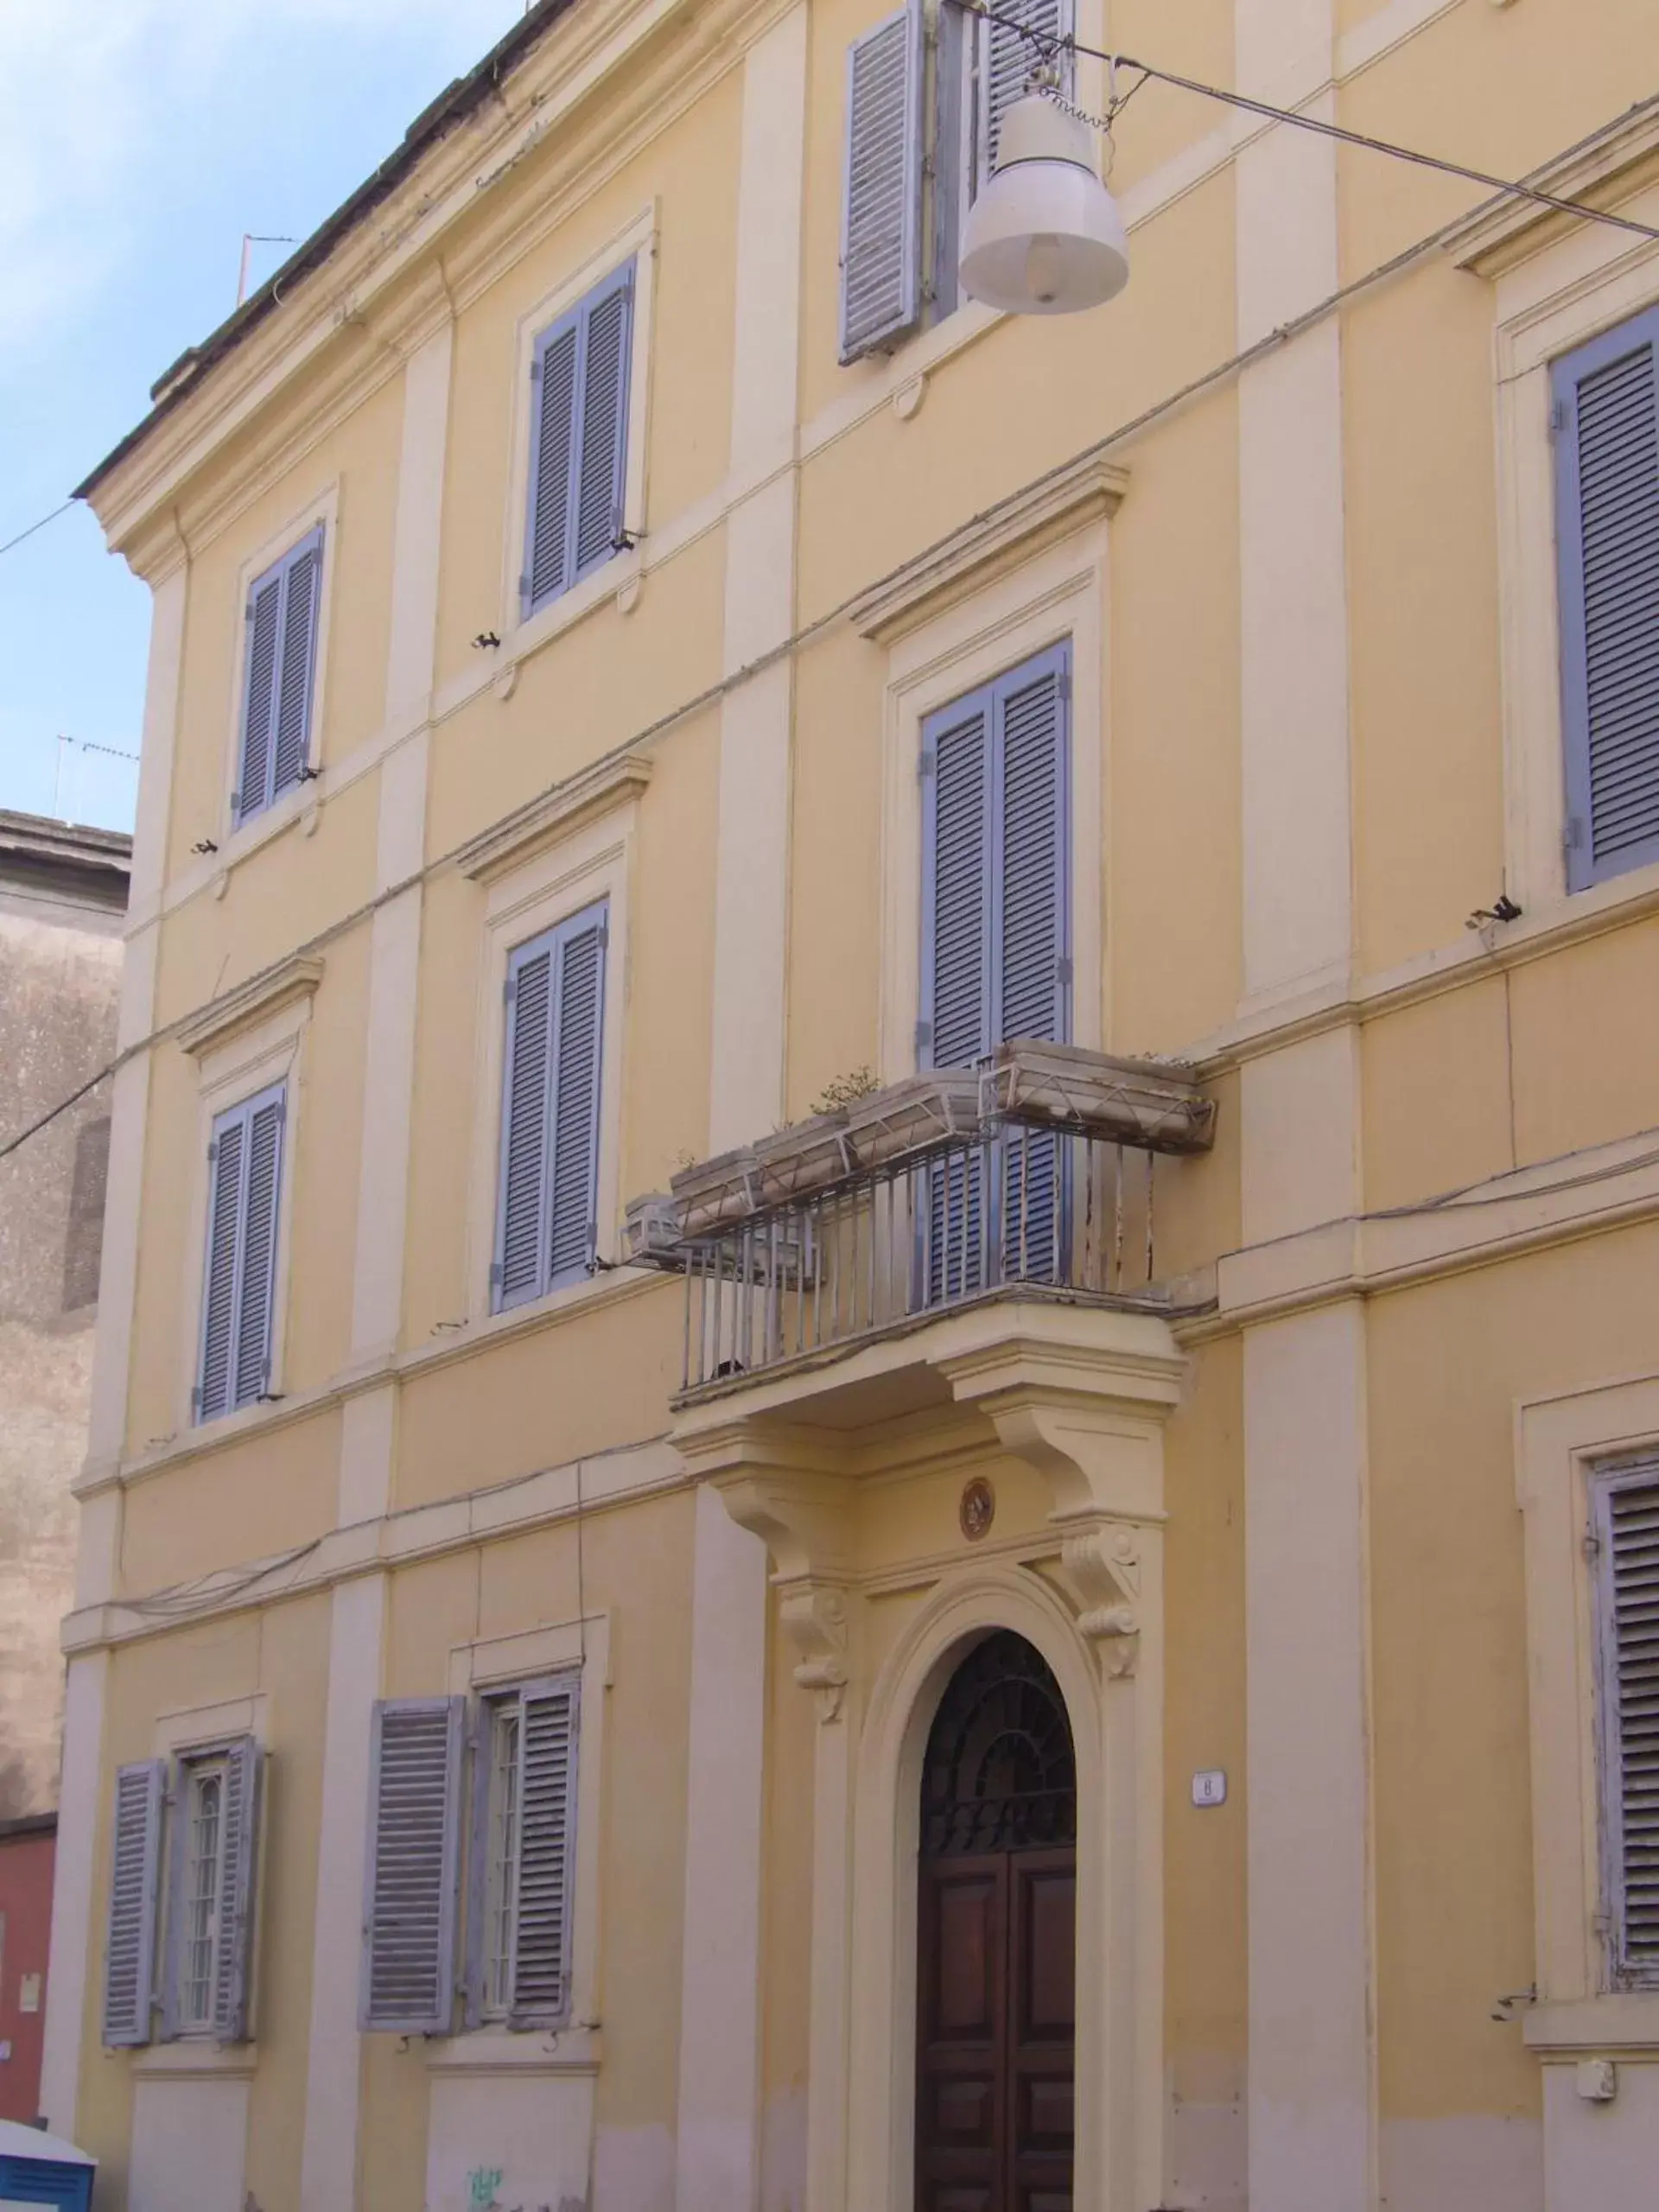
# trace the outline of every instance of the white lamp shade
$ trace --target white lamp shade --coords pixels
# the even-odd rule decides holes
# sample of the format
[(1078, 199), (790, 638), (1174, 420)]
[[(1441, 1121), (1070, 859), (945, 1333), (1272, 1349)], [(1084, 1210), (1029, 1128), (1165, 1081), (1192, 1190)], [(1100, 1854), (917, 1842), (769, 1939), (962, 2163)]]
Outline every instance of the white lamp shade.
[(1114, 297), (1128, 280), (1128, 243), (1117, 207), (1094, 169), (1090, 128), (1038, 95), (1012, 104), (1001, 120), (997, 168), (969, 213), (963, 236), (959, 272), (965, 290), (987, 305), (1012, 313), (1058, 315), (1093, 308)]

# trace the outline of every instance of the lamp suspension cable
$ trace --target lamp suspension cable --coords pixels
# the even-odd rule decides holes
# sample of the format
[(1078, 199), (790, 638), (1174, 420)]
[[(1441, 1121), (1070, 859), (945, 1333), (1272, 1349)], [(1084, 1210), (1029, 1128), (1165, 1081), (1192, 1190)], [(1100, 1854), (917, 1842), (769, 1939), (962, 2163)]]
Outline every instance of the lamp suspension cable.
[(1146, 81), (1150, 80), (1350, 145), (1478, 184), (1497, 194), (1519, 198), (1560, 213), (1611, 226), (1652, 242), (1659, 242), (1659, 227), (1518, 181), (1407, 147), (1151, 65), (1127, 54), (1110, 53), (1079, 43), (1075, 38), (1045, 32), (985, 4), (985, 0), (949, 0), (950, 4), (1021, 36), (1032, 46), (1039, 62), (1048, 62), (1065, 52), (1103, 61), (1110, 69), (1138, 72), (1137, 82), (1121, 98), (1113, 93), (1104, 118), (1086, 113), (1047, 86), (1039, 88), (1043, 96), (1075, 118), (1109, 136), (1116, 116)]

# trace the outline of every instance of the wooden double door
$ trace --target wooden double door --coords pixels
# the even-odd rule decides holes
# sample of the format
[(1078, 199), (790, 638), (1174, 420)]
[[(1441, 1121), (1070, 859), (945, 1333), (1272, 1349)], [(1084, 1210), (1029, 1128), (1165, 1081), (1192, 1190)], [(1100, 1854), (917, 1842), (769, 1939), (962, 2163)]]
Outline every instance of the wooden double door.
[(919, 1867), (916, 2173), (915, 2212), (1073, 2212), (1076, 1867), (1073, 1845), (924, 1857)]

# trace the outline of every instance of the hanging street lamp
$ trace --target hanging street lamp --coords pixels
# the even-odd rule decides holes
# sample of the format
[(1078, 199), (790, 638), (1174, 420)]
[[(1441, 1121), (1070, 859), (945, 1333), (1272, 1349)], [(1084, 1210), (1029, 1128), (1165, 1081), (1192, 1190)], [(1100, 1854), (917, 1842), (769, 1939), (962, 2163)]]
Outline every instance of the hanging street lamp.
[(1063, 315), (1093, 308), (1112, 299), (1127, 284), (1129, 270), (1127, 237), (1116, 204), (1096, 170), (1091, 126), (1036, 92), (1012, 104), (1001, 120), (995, 170), (969, 213), (963, 236), (959, 272), (966, 292), (988, 306), (1014, 314)]

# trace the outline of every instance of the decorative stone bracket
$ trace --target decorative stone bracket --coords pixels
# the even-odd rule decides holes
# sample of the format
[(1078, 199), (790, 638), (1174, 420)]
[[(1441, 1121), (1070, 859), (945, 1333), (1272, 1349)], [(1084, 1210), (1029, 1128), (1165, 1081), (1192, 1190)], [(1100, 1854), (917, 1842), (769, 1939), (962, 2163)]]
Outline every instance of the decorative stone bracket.
[(780, 1589), (780, 1618), (783, 1627), (801, 1656), (792, 1672), (798, 1686), (817, 1693), (820, 1719), (827, 1722), (839, 1719), (849, 1678), (849, 1608), (846, 1589), (832, 1584), (805, 1582)]
[(1096, 1317), (1064, 1317), (1066, 1325), (1004, 1329), (999, 1336), (941, 1363), (958, 1402), (976, 1404), (989, 1417), (1005, 1449), (1041, 1474), (1052, 1496), (1051, 1522), (1061, 1535), (1061, 1570), (1077, 1605), (1078, 1630), (1097, 1649), (1108, 1675), (1127, 1677), (1136, 1671), (1144, 1620), (1143, 1571), (1149, 1546), (1156, 1554), (1164, 1518), (1161, 1430), (1179, 1397), (1184, 1360), (1164, 1324), (1154, 1317), (1116, 1313), (1103, 1330)]
[(678, 1447), (692, 1472), (714, 1483), (731, 1518), (766, 1542), (772, 1562), (782, 1626), (799, 1655), (793, 1674), (798, 1685), (817, 1694), (820, 1719), (827, 1722), (839, 1719), (849, 1676), (848, 1586), (851, 1571), (848, 1481), (844, 1476), (826, 1471), (824, 1461), (834, 1457), (834, 1446), (740, 1419), (683, 1440)]

